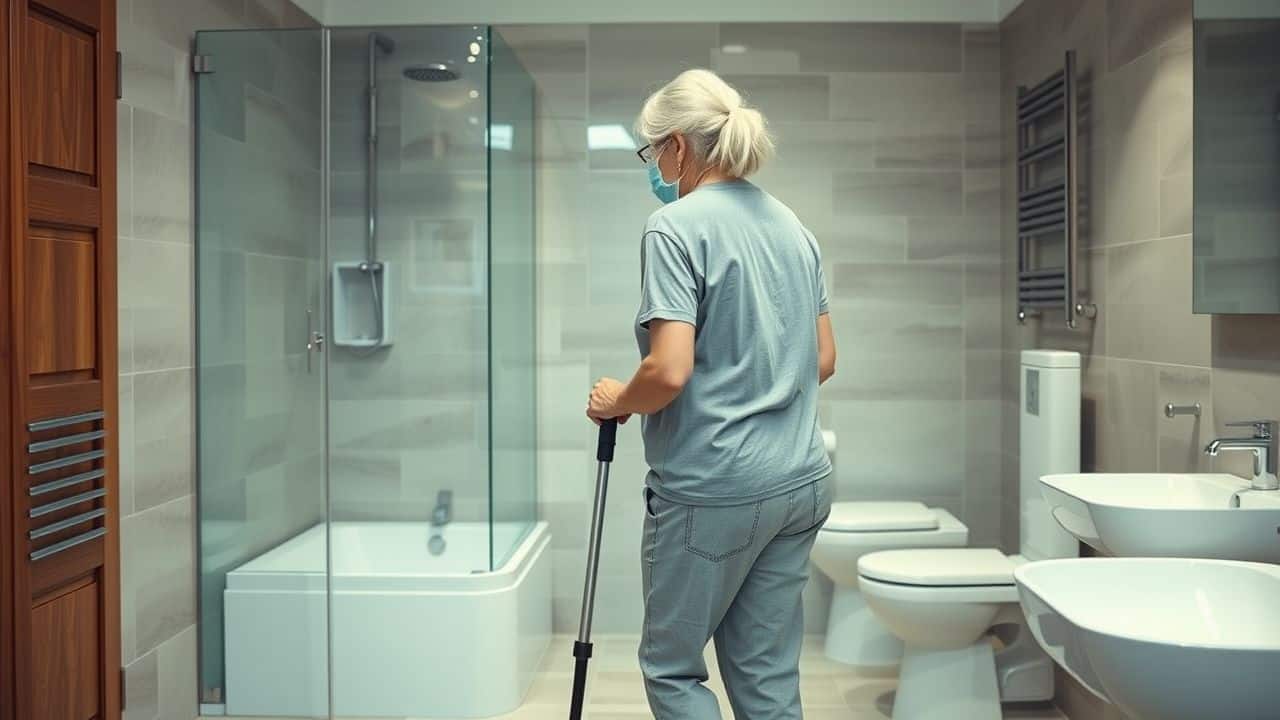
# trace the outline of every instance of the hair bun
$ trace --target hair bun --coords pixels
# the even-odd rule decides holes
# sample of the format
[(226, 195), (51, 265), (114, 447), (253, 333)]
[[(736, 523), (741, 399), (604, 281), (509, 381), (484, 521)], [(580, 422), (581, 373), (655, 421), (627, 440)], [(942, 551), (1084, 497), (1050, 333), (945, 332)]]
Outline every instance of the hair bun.
[(651, 144), (678, 131), (688, 138), (698, 156), (732, 177), (744, 177), (755, 172), (774, 149), (763, 115), (758, 110), (744, 104), (739, 92), (710, 70), (697, 69), (685, 71), (647, 99), (636, 126), (639, 135)]

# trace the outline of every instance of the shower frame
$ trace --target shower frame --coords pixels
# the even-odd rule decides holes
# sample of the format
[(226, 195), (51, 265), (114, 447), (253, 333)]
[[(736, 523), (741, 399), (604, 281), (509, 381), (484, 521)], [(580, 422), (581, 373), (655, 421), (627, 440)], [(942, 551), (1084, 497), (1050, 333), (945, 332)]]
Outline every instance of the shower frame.
[[(226, 699), (222, 692), (222, 670), (211, 674), (209, 665), (221, 662), (221, 649), (211, 654), (205, 645), (222, 639), (221, 606), (212, 609), (209, 597), (230, 567), (217, 567), (218, 563), (227, 563), (226, 558), (211, 558), (226, 543), (235, 546), (232, 550), (246, 555), (230, 561), (236, 563), (255, 557), (287, 540), (296, 531), (302, 531), (297, 517), (281, 523), (287, 534), (277, 538), (256, 536), (252, 527), (248, 533), (239, 532), (253, 523), (250, 496), (240, 497), (242, 517), (224, 522), (211, 518), (209, 511), (226, 512), (226, 497), (211, 497), (207, 483), (220, 475), (211, 471), (228, 455), (243, 451), (242, 447), (229, 448), (207, 436), (205, 429), (226, 425), (217, 416), (205, 417), (211, 405), (222, 411), (226, 403), (218, 395), (222, 390), (209, 377), (220, 369), (216, 363), (228, 364), (224, 356), (234, 352), (218, 339), (207, 336), (203, 329), (215, 321), (228, 319), (216, 316), (224, 308), (210, 307), (204, 291), (213, 285), (226, 284), (244, 294), (248, 281), (242, 278), (229, 282), (221, 271), (226, 256), (242, 252), (246, 257), (244, 270), (249, 270), (248, 256), (256, 253), (241, 248), (207, 247), (220, 242), (228, 246), (235, 244), (222, 226), (210, 227), (210, 221), (224, 222), (227, 211), (241, 209), (235, 206), (235, 198), (229, 203), (207, 201), (222, 184), (205, 176), (202, 166), (223, 160), (217, 146), (223, 139), (214, 142), (202, 125), (226, 122), (228, 95), (223, 88), (215, 89), (212, 85), (236, 72), (249, 72), (254, 59), (235, 58), (227, 43), (213, 41), (243, 37), (250, 50), (246, 55), (273, 52), (290, 45), (301, 56), (313, 56), (319, 65), (319, 82), (313, 97), (309, 91), (299, 93), (319, 111), (319, 132), (316, 153), (318, 182), (316, 186), (318, 215), (312, 234), (304, 231), (309, 222), (296, 230), (310, 250), (303, 250), (299, 265), (308, 267), (303, 294), (311, 299), (302, 307), (297, 307), (297, 315), (305, 318), (305, 325), (289, 317), (280, 323), (287, 336), (290, 327), (301, 327), (296, 344), (281, 336), (284, 357), (305, 358), (297, 367), (306, 367), (304, 379), (317, 389), (320, 397), (318, 464), (319, 497), (298, 498), (300, 506), (318, 501), (321, 508), (319, 521), (325, 526), (325, 578), (331, 577), (333, 572), (330, 530), (335, 512), (331, 459), (334, 449), (331, 419), (333, 411), (331, 363), (335, 353), (349, 353), (352, 358), (359, 356), (359, 348), (336, 348), (333, 343), (333, 284), (329, 279), (338, 255), (333, 244), (334, 222), (334, 144), (338, 142), (334, 135), (334, 36), (363, 32), (368, 33), (369, 77), (375, 82), (381, 48), (375, 39), (380, 31), (392, 34), (416, 31), (440, 31), (440, 27), (425, 26), (418, 28), (350, 28), (332, 29), (203, 31), (198, 33), (192, 59), (192, 68), (196, 75), (197, 197), (195, 209), (197, 230), (196, 266), (197, 330), (195, 339), (197, 362), (197, 495), (199, 506), (198, 531), (201, 588), (197, 613), (201, 620), (201, 662), (200, 703), (203, 711), (216, 713), (223, 709)], [(502, 223), (495, 225), (495, 185), (501, 183), (501, 177), (495, 179), (494, 148), (490, 146), (489, 139), (495, 118), (494, 83), (493, 28), (472, 26), (470, 31), (480, 32), (484, 47), (485, 157), (483, 172), (486, 186), (484, 257), (478, 261), (485, 266), (484, 305), (486, 309), (486, 352), (487, 360), (485, 388), (488, 427), (487, 520), (489, 527), (489, 570), (500, 567), (534, 527), (536, 522), (536, 459), (532, 453), (536, 447), (536, 435), (533, 421), (536, 417), (535, 390), (532, 375), (535, 288), (532, 272), (533, 205), (532, 186), (532, 148), (529, 149), (527, 198), (522, 198), (520, 204), (527, 205), (527, 224), (529, 245), (527, 285), (521, 286), (523, 299), (501, 298), (494, 286), (503, 287), (502, 280), (511, 278), (511, 267), (520, 265), (520, 261), (503, 263), (501, 248), (495, 248), (495, 233)], [(526, 334), (520, 338), (528, 341), (529, 378), (527, 404), (496, 401), (495, 395), (513, 366), (521, 364), (502, 357), (496, 348), (504, 330), (502, 319), (495, 317), (495, 307), (522, 308), (527, 313)], [(384, 268), (378, 244), (380, 219), (377, 214), (380, 202), (376, 155), (378, 146), (378, 84), (371, 81), (369, 94), (366, 180), (367, 226), (365, 262), (371, 279)], [(517, 435), (520, 449), (529, 451), (526, 458), (527, 472), (523, 480), (527, 496), (520, 498), (499, 498), (498, 472), (501, 465), (511, 466), (510, 458), (504, 461), (495, 450), (495, 444)], [(527, 527), (507, 548), (496, 548), (494, 525), (500, 516), (522, 515)], [(527, 412), (527, 422), (519, 423), (522, 428), (499, 428), (494, 426), (504, 414), (511, 415), (513, 403)], [(531, 144), (533, 135), (532, 93), (530, 84), (528, 101), (527, 138)], [(216, 637), (205, 632), (206, 623), (218, 623)], [(325, 652), (332, 681), (332, 647), (326, 647)], [(250, 131), (241, 126), (242, 140), (248, 146)], [(241, 356), (241, 372), (247, 375), (252, 371)], [(324, 642), (331, 646), (334, 628), (330, 627)], [(251, 444), (250, 439), (241, 436), (232, 443)], [(217, 578), (205, 577), (211, 563)], [(381, 346), (385, 353), (396, 353), (379, 343), (374, 346), (375, 351)], [(227, 296), (226, 288), (217, 288), (211, 292)], [(326, 590), (327, 602), (332, 603), (332, 588)], [(293, 132), (306, 136), (308, 130), (293, 128)], [(245, 80), (242, 85), (247, 97), (250, 81)], [(254, 309), (246, 299), (243, 303), (246, 310)], [(289, 91), (277, 87), (272, 90), (283, 94)], [(503, 534), (504, 542), (510, 538), (510, 530)], [(510, 506), (505, 512), (499, 510), (499, 505)], [(332, 619), (331, 604), (325, 615)], [(241, 485), (247, 485), (249, 479), (246, 475)], [(282, 66), (288, 63), (273, 57)], [(222, 53), (212, 46), (223, 46)], [(379, 335), (383, 336), (385, 328), (379, 328)], [(331, 680), (328, 684), (330, 695), (333, 685)], [(331, 694), (329, 705), (332, 711), (333, 699)], [(249, 101), (239, 98), (247, 107)], [(243, 423), (250, 426), (252, 418)], [(236, 281), (245, 284), (237, 288)], [(230, 317), (232, 325), (238, 319)], [(513, 54), (509, 57), (518, 65)], [(251, 400), (241, 404), (252, 405)]]

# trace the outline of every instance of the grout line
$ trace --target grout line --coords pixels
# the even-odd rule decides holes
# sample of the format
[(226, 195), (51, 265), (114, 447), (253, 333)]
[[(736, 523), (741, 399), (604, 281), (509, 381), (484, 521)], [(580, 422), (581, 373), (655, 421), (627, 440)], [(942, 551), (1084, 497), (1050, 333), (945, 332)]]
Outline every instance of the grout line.
[(1115, 361), (1142, 364), (1183, 369), (1206, 370), (1212, 370), (1214, 366), (1206, 366), (1139, 359), (1133, 359), (1120, 356), (1114, 356), (1102, 354), (1094, 354), (1089, 357)]

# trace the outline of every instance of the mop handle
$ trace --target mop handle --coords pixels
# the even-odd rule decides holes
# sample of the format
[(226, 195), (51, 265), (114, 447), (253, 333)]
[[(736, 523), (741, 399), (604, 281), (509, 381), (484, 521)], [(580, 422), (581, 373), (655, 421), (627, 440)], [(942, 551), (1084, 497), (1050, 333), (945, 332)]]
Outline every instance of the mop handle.
[(598, 462), (596, 487), (588, 548), (588, 553), (578, 638), (574, 645), (575, 671), (569, 716), (571, 720), (579, 720), (582, 716), (588, 662), (593, 650), (590, 640), (602, 529), (610, 465), (613, 460), (618, 421), (614, 419), (602, 421), (599, 431), (597, 449)]

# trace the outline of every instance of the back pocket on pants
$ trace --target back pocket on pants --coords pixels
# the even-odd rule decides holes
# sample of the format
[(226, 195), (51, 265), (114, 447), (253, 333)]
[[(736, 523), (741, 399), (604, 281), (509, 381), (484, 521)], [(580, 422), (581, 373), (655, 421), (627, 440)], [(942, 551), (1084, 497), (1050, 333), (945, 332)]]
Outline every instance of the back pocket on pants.
[(694, 554), (714, 562), (719, 562), (737, 555), (748, 549), (754, 541), (759, 525), (762, 503), (727, 507), (687, 507), (685, 548)]

